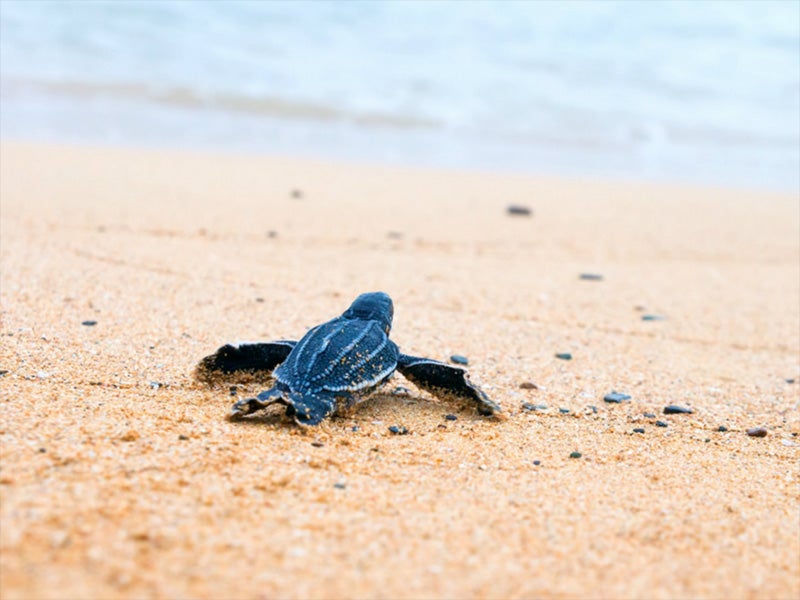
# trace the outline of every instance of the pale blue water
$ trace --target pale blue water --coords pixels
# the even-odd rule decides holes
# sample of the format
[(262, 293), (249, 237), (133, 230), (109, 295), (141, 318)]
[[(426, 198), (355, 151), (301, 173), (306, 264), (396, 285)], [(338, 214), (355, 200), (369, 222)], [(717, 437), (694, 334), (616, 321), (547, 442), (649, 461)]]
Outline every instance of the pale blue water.
[(800, 189), (800, 2), (415, 2), (89, 2), (0, 0), (0, 137), (198, 147), (473, 168), (521, 170), (536, 173), (673, 180), (794, 190)]

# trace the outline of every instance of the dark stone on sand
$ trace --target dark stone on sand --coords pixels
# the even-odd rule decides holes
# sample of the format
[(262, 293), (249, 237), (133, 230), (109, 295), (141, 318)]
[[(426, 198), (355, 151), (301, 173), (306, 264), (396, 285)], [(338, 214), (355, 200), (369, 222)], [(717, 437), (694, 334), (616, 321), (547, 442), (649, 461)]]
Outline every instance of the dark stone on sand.
[(572, 354), (570, 353), (557, 353), (556, 352), (555, 357), (562, 360), (572, 360)]
[(393, 239), (398, 240), (403, 238), (403, 234), (400, 232), (394, 231), (390, 231), (386, 234), (389, 239)]
[(650, 412), (646, 412), (642, 415), (646, 418), (656, 418), (656, 414)]
[(643, 428), (634, 428), (633, 431), (635, 433), (645, 434), (645, 429)]
[(319, 447), (324, 447), (324, 443), (323, 443), (319, 441), (314, 441), (310, 444), (314, 447), (321, 448)]
[(570, 409), (566, 408), (559, 408), (559, 412), (562, 414), (568, 414), (570, 413)]
[(642, 315), (641, 320), (644, 321), (660, 321), (665, 320), (665, 317), (660, 315), (652, 314), (644, 314), (646, 315)]
[(237, 396), (238, 392), (238, 390), (235, 386), (231, 386), (229, 389), (230, 396)]
[(594, 273), (582, 273), (578, 276), (580, 280), (589, 281), (603, 281), (604, 277), (603, 275)]
[(186, 441), (189, 440), (189, 437), (184, 434), (180, 434), (179, 433), (178, 440), (182, 441)]
[(538, 389), (538, 387), (535, 383), (528, 381), (524, 382), (522, 382), (519, 387), (522, 389)]
[(592, 405), (588, 405), (587, 408), (588, 408), (593, 412), (591, 413), (596, 414), (598, 413), (598, 409), (596, 406)]
[(604, 401), (608, 403), (619, 403), (630, 400), (631, 396), (627, 394), (613, 391), (605, 396), (604, 397)]
[(655, 425), (659, 427), (668, 427), (668, 424), (665, 422), (660, 420), (655, 422)]
[(255, 302), (259, 303), (263, 303), (265, 301), (264, 298), (260, 297), (256, 297), (258, 298), (255, 298)]
[(404, 435), (408, 433), (408, 429), (406, 427), (393, 425), (388, 428), (390, 432), (396, 435)]
[(755, 428), (751, 428), (746, 431), (747, 435), (753, 437), (767, 437), (768, 433), (767, 429), (762, 427), (757, 427)]
[(529, 411), (544, 410), (548, 409), (547, 405), (541, 404), (535, 404), (524, 402), (522, 404), (522, 408)]
[(9, 373), (9, 370), (5, 369), (0, 369), (0, 376), (4, 376)]
[(278, 232), (274, 230), (269, 230), (266, 235), (267, 235), (268, 238), (273, 239), (277, 237), (278, 236)]
[(534, 460), (533, 463), (534, 466), (538, 466), (541, 465), (541, 461), (539, 460)]
[(333, 487), (337, 489), (344, 489), (346, 488), (346, 484), (342, 482), (336, 482)]
[(789, 384), (792, 384), (796, 382), (796, 379), (792, 378), (789, 378), (785, 379), (785, 382)]
[(574, 459), (578, 459), (582, 457), (582, 454), (579, 452), (575, 451), (571, 453), (570, 452), (569, 458)]
[(451, 362), (462, 365), (468, 365), (468, 358), (462, 355), (459, 355), (455, 354), (450, 357)]
[(509, 205), (506, 210), (507, 214), (514, 216), (529, 216), (532, 214), (532, 210), (529, 207), (520, 205)]
[(302, 190), (298, 189), (292, 189), (290, 193), (291, 198), (295, 199), (299, 199), (303, 197), (303, 193)]
[(667, 415), (672, 414), (692, 414), (694, 411), (690, 408), (677, 405), (669, 405), (663, 408), (663, 413)]
[(722, 425), (717, 428), (718, 433), (719, 432), (727, 432), (728, 430), (728, 428), (726, 426)]
[(447, 414), (445, 417), (445, 419), (449, 421), (453, 421), (457, 420), (457, 416), (453, 414)]
[(39, 453), (45, 453), (47, 452), (46, 448), (42, 447), (41, 446), (38, 450)]
[(95, 320), (86, 320), (81, 322), (81, 324), (85, 326), (89, 326), (89, 327), (97, 325), (97, 321)]

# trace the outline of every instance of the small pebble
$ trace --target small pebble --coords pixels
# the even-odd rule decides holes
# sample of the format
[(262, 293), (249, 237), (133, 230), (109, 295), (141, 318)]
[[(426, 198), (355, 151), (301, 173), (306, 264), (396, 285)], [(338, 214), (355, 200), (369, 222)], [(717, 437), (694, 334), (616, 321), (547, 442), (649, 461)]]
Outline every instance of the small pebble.
[(624, 393), (612, 392), (604, 396), (604, 401), (610, 403), (620, 403), (631, 399), (631, 396)]
[(519, 387), (522, 389), (539, 389), (537, 385), (535, 383), (528, 381), (521, 383)]
[(393, 425), (388, 428), (389, 431), (394, 434), (399, 435), (404, 435), (408, 433), (408, 429), (406, 427), (402, 426), (397, 426)]
[(456, 363), (454, 364), (468, 365), (468, 358), (462, 355), (459, 355), (455, 354), (457, 355), (452, 355), (450, 358), (451, 362)]
[(86, 320), (81, 322), (81, 324), (85, 326), (93, 326), (97, 325), (97, 321), (93, 320)]
[(650, 412), (646, 412), (642, 415), (646, 418), (656, 418), (656, 414)]
[(311, 445), (318, 448), (320, 447), (324, 447), (324, 443), (323, 443), (319, 441), (314, 441), (310, 443), (312, 444)]
[(665, 317), (661, 316), (662, 315), (648, 314), (644, 314), (646, 315), (642, 315), (641, 320), (644, 321), (658, 321), (665, 320)]
[(548, 409), (547, 405), (541, 404), (534, 404), (526, 402), (522, 404), (522, 408), (529, 411), (544, 410)]
[(727, 432), (728, 430), (728, 428), (726, 426), (722, 425), (718, 427), (717, 431), (720, 432)]
[(534, 460), (533, 463), (533, 465), (538, 466), (542, 463), (541, 462), (540, 460)]
[(39, 453), (46, 453), (46, 448), (42, 447), (41, 446), (38, 450)]
[(570, 413), (570, 409), (566, 408), (559, 408), (559, 412), (562, 414), (568, 414)]
[(533, 213), (529, 207), (520, 205), (509, 205), (506, 210), (509, 215), (516, 216), (529, 216)]
[(579, 275), (579, 279), (587, 281), (601, 281), (604, 279), (603, 275), (594, 273), (582, 273)]
[(793, 378), (788, 378), (784, 380), (787, 382), (785, 383), (791, 384), (795, 383), (796, 380)]
[(230, 396), (237, 396), (238, 392), (237, 388), (233, 386), (229, 388), (229, 392)]
[(449, 421), (453, 421), (457, 420), (457, 416), (453, 414), (447, 414), (445, 417), (445, 419)]
[(577, 459), (582, 457), (582, 454), (579, 452), (575, 451), (571, 453), (570, 452), (569, 458), (573, 459)]
[(278, 232), (275, 230), (269, 230), (266, 235), (267, 235), (268, 238), (273, 239), (277, 237), (278, 236)]
[(336, 482), (333, 487), (337, 489), (344, 489), (346, 488), (346, 484), (342, 482)]
[(635, 433), (645, 434), (645, 429), (643, 428), (634, 428), (633, 431)]
[(592, 405), (588, 405), (587, 408), (588, 408), (593, 412), (591, 413), (596, 414), (598, 413), (598, 409), (596, 406)]
[(354, 432), (355, 432), (359, 431), (360, 427), (356, 425), (356, 426), (351, 427), (351, 431)]
[(659, 427), (668, 427), (668, 424), (665, 422), (659, 420), (655, 422), (655, 425)]
[(292, 189), (290, 193), (291, 198), (295, 199), (299, 199), (303, 197), (303, 193), (302, 190), (298, 189)]
[(391, 392), (395, 395), (406, 395), (410, 394), (410, 389), (406, 387), (402, 386), (398, 386)]
[(4, 376), (9, 373), (9, 370), (4, 369), (0, 369), (0, 376)]
[(149, 384), (150, 388), (153, 389), (158, 389), (163, 386), (165, 385), (163, 384), (155, 381), (151, 381)]
[(668, 415), (671, 414), (691, 414), (695, 411), (689, 408), (676, 405), (669, 405), (663, 408), (663, 413)]
[(181, 441), (185, 441), (189, 440), (189, 437), (184, 434), (179, 434), (178, 439)]
[(556, 352), (555, 357), (562, 360), (571, 360), (572, 358), (572, 354), (570, 353), (557, 353)]
[(760, 427), (755, 428), (751, 428), (746, 431), (747, 435), (753, 437), (766, 437), (768, 433), (767, 429)]
[(403, 238), (403, 234), (400, 232), (395, 231), (392, 231), (388, 232), (387, 237), (390, 239), (396, 239), (398, 240)]
[(256, 297), (255, 300), (255, 302), (259, 303), (263, 303), (264, 302), (264, 298), (260, 297)]

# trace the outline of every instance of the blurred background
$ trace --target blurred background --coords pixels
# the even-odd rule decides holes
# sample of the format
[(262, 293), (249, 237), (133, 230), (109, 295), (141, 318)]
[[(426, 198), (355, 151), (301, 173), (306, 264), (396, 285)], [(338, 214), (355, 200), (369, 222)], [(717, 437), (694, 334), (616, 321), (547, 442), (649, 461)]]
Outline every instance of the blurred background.
[(649, 179), (795, 191), (800, 190), (800, 1), (685, 2), (302, 2), (58, 1), (2, 0), (0, 7), (0, 138), (185, 147), (423, 165), (622, 179)]

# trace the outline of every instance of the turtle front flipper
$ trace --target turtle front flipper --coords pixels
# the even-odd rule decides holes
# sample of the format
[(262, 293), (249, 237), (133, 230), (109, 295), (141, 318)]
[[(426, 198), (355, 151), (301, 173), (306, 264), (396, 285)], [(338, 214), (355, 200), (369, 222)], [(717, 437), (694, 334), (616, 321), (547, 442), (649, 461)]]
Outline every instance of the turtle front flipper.
[(484, 415), (493, 415), (502, 411), (500, 406), (492, 400), (488, 396), (482, 389), (470, 381), (467, 370), (427, 358), (421, 358), (400, 354), (398, 358), (398, 370), (408, 379), (419, 387), (439, 397), (455, 397), (472, 401), (476, 403), (478, 412)]
[(297, 342), (284, 340), (274, 342), (227, 344), (221, 347), (214, 353), (202, 359), (195, 368), (195, 378), (206, 383), (228, 380), (240, 374), (249, 374), (255, 376), (267, 376), (280, 364), (287, 358)]

